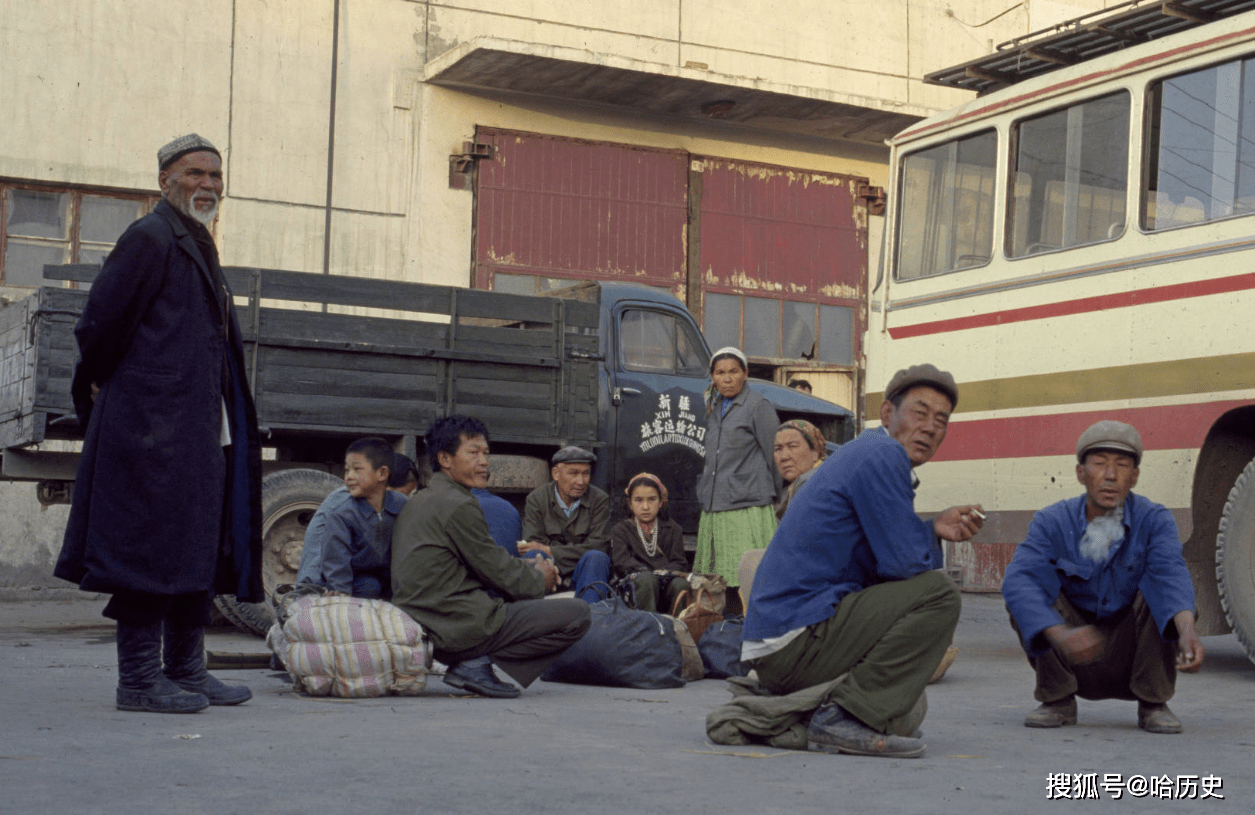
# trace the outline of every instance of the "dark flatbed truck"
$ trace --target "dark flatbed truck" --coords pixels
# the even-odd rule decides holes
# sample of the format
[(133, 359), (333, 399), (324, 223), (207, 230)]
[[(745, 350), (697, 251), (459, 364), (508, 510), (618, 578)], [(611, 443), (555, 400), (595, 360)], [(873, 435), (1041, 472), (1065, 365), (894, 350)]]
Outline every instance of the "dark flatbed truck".
[[(436, 418), (461, 413), (477, 416), (490, 428), (493, 452), (491, 490), (518, 498), (548, 479), (548, 459), (561, 445), (576, 444), (598, 451), (593, 482), (616, 498), (631, 475), (646, 469), (663, 476), (672, 494), (672, 516), (692, 535), (700, 512), (694, 492), (704, 453), (705, 412), (702, 397), (710, 352), (691, 315), (675, 297), (648, 287), (618, 283), (585, 283), (549, 296), (531, 296), (375, 279), (229, 267), (223, 269), (233, 290), (263, 440), (263, 581), (268, 595), (296, 575), (306, 526), (323, 498), (339, 485), (344, 447), (360, 436), (381, 435), (413, 458), (421, 452), (421, 438)], [(88, 293), (85, 288), (45, 287), (0, 309), (0, 479), (34, 481), (44, 505), (71, 501), (81, 435), (68, 392), (78, 352), (72, 332)], [(783, 418), (805, 418), (819, 425), (831, 441), (842, 442), (853, 434), (853, 416), (842, 407), (778, 385), (754, 380), (750, 384), (769, 398)], [(273, 619), (268, 607), (220, 597), (217, 605), (234, 624), (262, 634)], [(48, 266), (44, 276), (89, 285), (99, 266)]]

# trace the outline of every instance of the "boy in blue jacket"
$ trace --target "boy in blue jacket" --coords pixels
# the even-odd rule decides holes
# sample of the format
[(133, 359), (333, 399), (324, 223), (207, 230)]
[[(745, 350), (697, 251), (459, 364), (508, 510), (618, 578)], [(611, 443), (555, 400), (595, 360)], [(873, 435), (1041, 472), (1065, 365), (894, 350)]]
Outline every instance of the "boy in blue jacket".
[(344, 486), (332, 492), (319, 507), (306, 532), (297, 582), (314, 584), (355, 597), (387, 599), (390, 595), (391, 540), (393, 525), (406, 500), (403, 494), (387, 489), (394, 458), (393, 452), (385, 440), (375, 436), (354, 441), (346, 450)]

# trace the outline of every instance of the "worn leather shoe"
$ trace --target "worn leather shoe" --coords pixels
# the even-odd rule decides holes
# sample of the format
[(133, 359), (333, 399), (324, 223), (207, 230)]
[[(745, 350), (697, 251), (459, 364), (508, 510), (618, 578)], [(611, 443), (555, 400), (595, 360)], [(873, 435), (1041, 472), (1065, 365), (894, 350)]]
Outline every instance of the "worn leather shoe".
[(819, 708), (812, 717), (808, 728), (807, 747), (808, 751), (899, 758), (915, 758), (923, 755), (928, 747), (921, 739), (889, 735), (874, 730), (836, 704), (828, 704)]
[(443, 680), (447, 685), (471, 691), (480, 695), (493, 698), (517, 698), (521, 692), (516, 686), (501, 681), (495, 674), (491, 661), (486, 656), (476, 659), (464, 661), (447, 667)]
[(1076, 699), (1074, 695), (1070, 695), (1062, 699), (1052, 702), (1044, 703), (1026, 716), (1024, 723), (1025, 727), (1042, 728), (1055, 728), (1067, 725), (1076, 725), (1078, 716)]
[(1138, 710), (1138, 727), (1150, 733), (1167, 734), (1177, 734), (1182, 732), (1182, 724), (1165, 703), (1153, 704), (1139, 701)]

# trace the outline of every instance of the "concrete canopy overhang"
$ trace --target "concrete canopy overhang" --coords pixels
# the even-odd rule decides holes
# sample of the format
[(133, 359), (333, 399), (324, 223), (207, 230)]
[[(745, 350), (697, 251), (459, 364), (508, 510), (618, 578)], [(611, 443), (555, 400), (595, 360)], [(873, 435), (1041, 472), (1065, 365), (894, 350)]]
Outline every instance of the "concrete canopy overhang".
[(578, 49), (479, 36), (440, 55), (425, 66), (424, 81), (448, 88), (496, 91), (605, 106), (672, 117), (687, 117), (707, 121), (714, 120), (754, 128), (833, 140), (880, 144), (893, 135), (936, 111), (819, 88), (785, 84), (762, 79), (714, 73), (703, 69), (640, 61)]

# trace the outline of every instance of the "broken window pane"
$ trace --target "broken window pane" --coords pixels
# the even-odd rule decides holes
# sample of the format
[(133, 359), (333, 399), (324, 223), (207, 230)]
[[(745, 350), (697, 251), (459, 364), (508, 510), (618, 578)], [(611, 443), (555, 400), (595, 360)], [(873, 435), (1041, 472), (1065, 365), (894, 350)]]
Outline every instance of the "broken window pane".
[(783, 347), (782, 356), (788, 358), (806, 357), (810, 358), (814, 357), (816, 337), (816, 304), (791, 301), (783, 301), (781, 305), (783, 310)]

